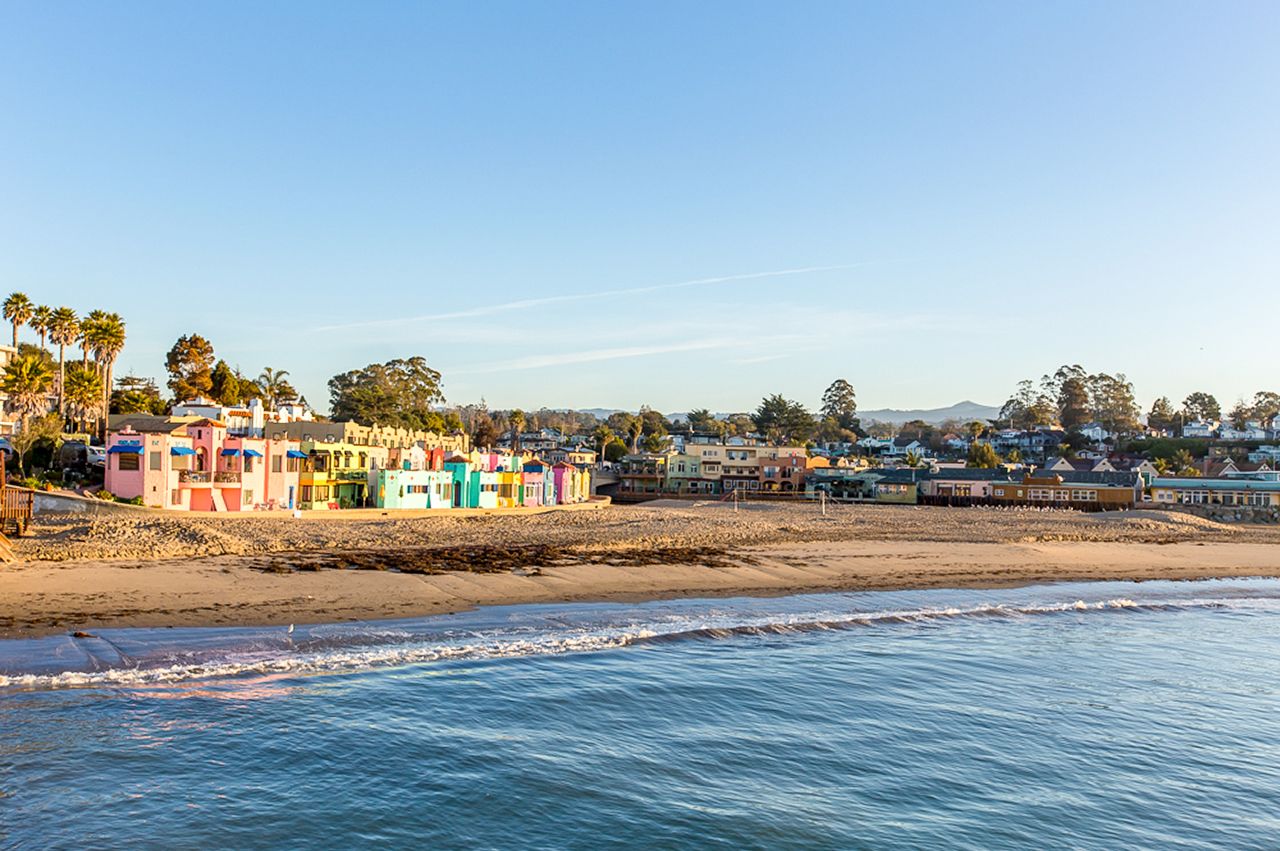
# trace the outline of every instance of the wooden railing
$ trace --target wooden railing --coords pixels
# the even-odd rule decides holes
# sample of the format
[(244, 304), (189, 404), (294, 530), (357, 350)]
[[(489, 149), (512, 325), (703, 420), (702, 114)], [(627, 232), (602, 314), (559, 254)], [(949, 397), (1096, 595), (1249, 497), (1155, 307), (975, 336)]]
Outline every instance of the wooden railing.
[(12, 528), (20, 535), (24, 533), (32, 517), (35, 492), (31, 490), (5, 486), (3, 490), (3, 495), (0, 501), (0, 531)]

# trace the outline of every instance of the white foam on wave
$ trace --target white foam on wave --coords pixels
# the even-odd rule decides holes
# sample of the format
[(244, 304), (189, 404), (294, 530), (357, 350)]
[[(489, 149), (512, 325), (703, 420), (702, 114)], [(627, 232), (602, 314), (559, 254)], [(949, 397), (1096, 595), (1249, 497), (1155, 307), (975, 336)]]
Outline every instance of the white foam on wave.
[(644, 643), (696, 638), (717, 639), (749, 635), (782, 635), (870, 626), (990, 617), (1013, 618), (1069, 612), (1095, 612), (1119, 609), (1150, 608), (1162, 609), (1225, 604), (1221, 601), (1185, 601), (1142, 604), (1125, 598), (1088, 603), (1082, 600), (1038, 606), (995, 604), (961, 608), (955, 607), (779, 616), (775, 613), (749, 619), (739, 615), (677, 617), (662, 622), (551, 632), (533, 638), (493, 636), (492, 640), (440, 644), (440, 637), (416, 639), (435, 643), (412, 643), (416, 637), (406, 633), (404, 642), (380, 646), (304, 652), (268, 651), (259, 656), (228, 652), (226, 657), (207, 661), (50, 674), (0, 675), (0, 687), (39, 689), (75, 687), (156, 685), (196, 679), (219, 679), (250, 675), (327, 673), (437, 662), (595, 652)]

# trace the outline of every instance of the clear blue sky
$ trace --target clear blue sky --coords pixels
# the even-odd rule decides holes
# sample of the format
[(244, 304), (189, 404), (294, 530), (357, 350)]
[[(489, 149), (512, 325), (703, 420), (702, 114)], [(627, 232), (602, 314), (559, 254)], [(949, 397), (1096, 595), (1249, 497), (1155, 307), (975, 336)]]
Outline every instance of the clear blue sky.
[(1206, 388), (1223, 401), (1280, 385), (1276, 343), (1280, 290), (1280, 4), (1258, 3), (565, 3), (5, 3), (0, 6), (0, 291), (23, 290), (42, 303), (115, 310), (128, 320), (129, 342), (117, 370), (162, 378), (164, 353), (180, 333), (201, 332), (233, 366), (285, 368), (322, 408), (329, 375), (374, 361), (421, 353), (444, 374), (449, 401), (511, 406), (747, 409), (776, 391), (814, 405), (832, 378), (852, 380), (863, 407), (935, 407), (966, 398), (998, 405), (1019, 380), (1069, 362), (1130, 375), (1142, 403)]

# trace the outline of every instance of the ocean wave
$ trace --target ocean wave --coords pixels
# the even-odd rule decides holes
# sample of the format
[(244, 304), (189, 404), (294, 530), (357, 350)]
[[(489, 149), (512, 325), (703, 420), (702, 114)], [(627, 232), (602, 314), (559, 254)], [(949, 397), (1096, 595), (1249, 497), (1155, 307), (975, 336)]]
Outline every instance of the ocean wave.
[(371, 634), (349, 635), (346, 646), (329, 644), (318, 650), (297, 650), (279, 647), (257, 652), (230, 651), (203, 660), (149, 663), (120, 656), (128, 665), (89, 671), (66, 671), (50, 674), (0, 674), (0, 688), (43, 689), (108, 686), (143, 686), (254, 675), (327, 673), (441, 662), (597, 652), (637, 645), (756, 636), (780, 636), (905, 624), (916, 624), (986, 618), (1019, 618), (1080, 613), (1180, 610), (1190, 608), (1223, 608), (1232, 605), (1225, 600), (1184, 600), (1176, 602), (1136, 602), (1125, 597), (1094, 602), (1081, 600), (1045, 605), (992, 605), (785, 616), (772, 615), (746, 619), (721, 616), (719, 621), (688, 617), (644, 624), (631, 623), (582, 630), (550, 629), (533, 636), (495, 634), (490, 640), (441, 642), (441, 635), (415, 637), (409, 632), (382, 633), (386, 646), (370, 646)]

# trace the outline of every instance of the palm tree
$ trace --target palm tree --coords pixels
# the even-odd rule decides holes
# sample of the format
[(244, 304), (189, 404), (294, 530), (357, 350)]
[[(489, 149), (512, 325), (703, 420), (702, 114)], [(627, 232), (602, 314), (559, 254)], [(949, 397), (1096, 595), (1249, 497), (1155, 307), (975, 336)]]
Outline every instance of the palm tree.
[[(114, 364), (123, 348), (126, 339), (125, 324), (122, 318), (117, 314), (98, 311), (96, 316), (91, 314), (92, 319), (82, 323), (82, 332), (86, 344), (90, 349), (98, 363), (98, 368), (102, 379), (100, 389), (102, 411), (108, 409), (110, 389), (113, 385), (113, 376)], [(102, 421), (102, 436), (105, 440), (106, 417)]]
[(81, 322), (77, 339), (81, 345), (82, 353), (82, 365), (88, 367), (91, 353), (93, 349), (93, 342), (98, 332), (98, 327), (107, 316), (106, 312), (101, 310), (92, 310)]
[(44, 305), (40, 305), (33, 308), (29, 324), (32, 329), (37, 332), (40, 338), (40, 345), (42, 350), (47, 350), (47, 337), (52, 319), (53, 311), (50, 307)]
[(4, 319), (12, 323), (12, 345), (16, 350), (18, 343), (18, 329), (32, 317), (34, 306), (28, 296), (20, 292), (14, 292), (3, 301), (3, 313)]
[(905, 463), (907, 467), (915, 468), (921, 466), (924, 457), (919, 453), (914, 451), (908, 451), (905, 456)]
[(65, 395), (63, 391), (63, 387), (65, 380), (65, 352), (66, 346), (73, 344), (79, 339), (80, 329), (80, 321), (75, 311), (68, 307), (60, 307), (53, 311), (50, 323), (50, 340), (59, 346), (59, 412), (65, 414)]
[(285, 393), (293, 389), (285, 379), (290, 373), (286, 370), (276, 370), (266, 366), (258, 378), (258, 384), (264, 396), (269, 409), (274, 411)]
[(101, 407), (104, 383), (102, 377), (96, 369), (73, 366), (66, 379), (65, 395), (70, 409), (79, 420), (80, 432), (87, 432), (89, 418), (97, 419)]
[(49, 393), (53, 382), (52, 371), (38, 355), (22, 355), (12, 359), (0, 377), (0, 390), (7, 394), (6, 410), (17, 415), (19, 421), (25, 423), (30, 417), (47, 411)]
[(520, 443), (520, 434), (523, 429), (526, 422), (526, 417), (523, 411), (519, 409), (515, 409), (509, 414), (508, 419), (512, 429), (513, 435), (513, 440), (512, 444), (513, 452), (518, 452)]

